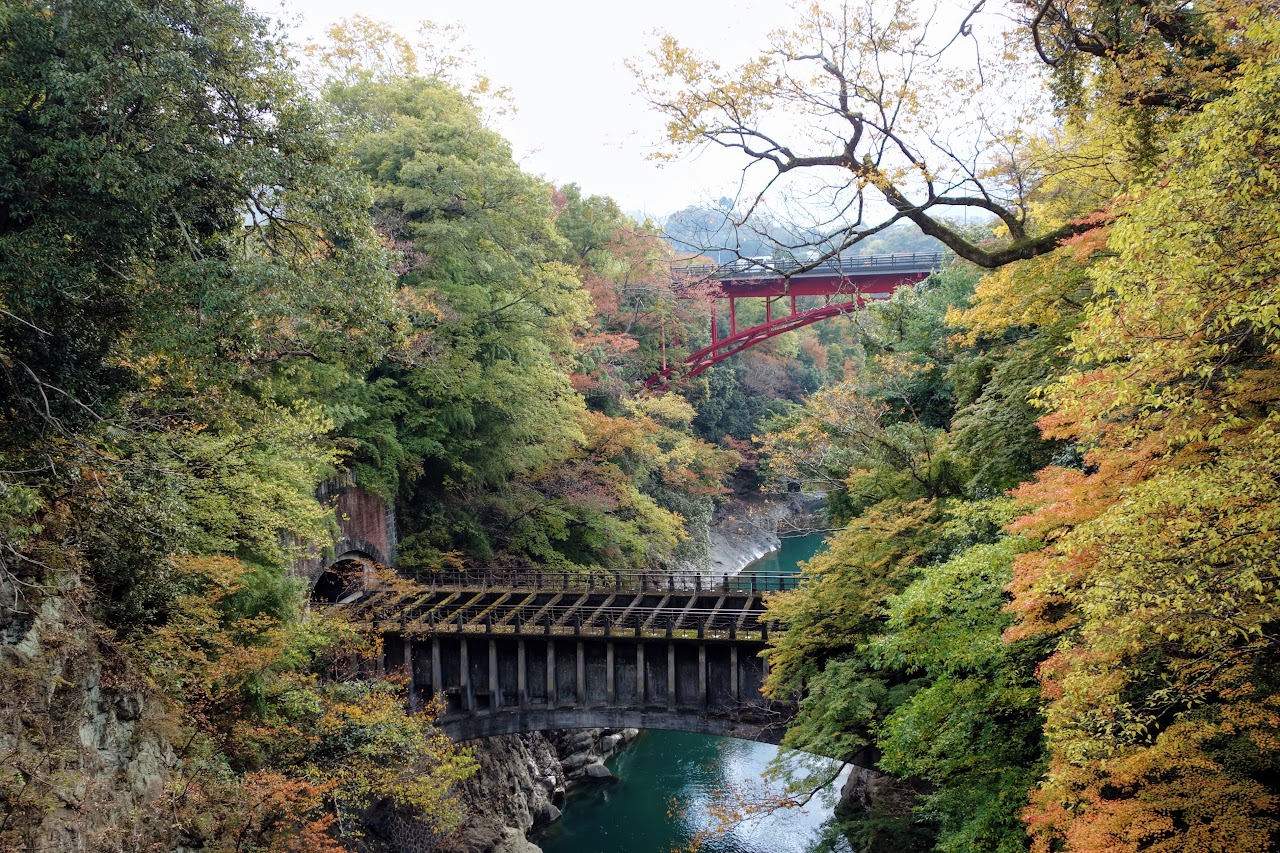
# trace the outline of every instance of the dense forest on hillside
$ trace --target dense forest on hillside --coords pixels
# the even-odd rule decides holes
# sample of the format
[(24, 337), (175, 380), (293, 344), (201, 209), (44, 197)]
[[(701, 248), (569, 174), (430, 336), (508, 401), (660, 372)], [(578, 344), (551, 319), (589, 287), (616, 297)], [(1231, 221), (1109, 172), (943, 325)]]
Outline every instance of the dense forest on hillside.
[[(615, 201), (525, 174), (487, 120), (506, 97), (442, 43), (415, 45), (389, 27), (357, 16), (300, 52), (234, 2), (179, 0), (17, 0), (0, 11), (0, 848), (344, 850), (371, 846), (372, 815), (394, 809), (444, 836), (461, 818), (452, 793), (474, 763), (405, 705), (401, 682), (367, 677), (377, 639), (327, 613), (307, 610), (295, 560), (332, 535), (332, 509), (315, 497), (322, 483), (352, 479), (400, 510), (399, 583), (464, 567), (698, 568), (715, 499), (760, 477), (824, 492), (835, 533), (800, 589), (771, 598), (770, 692), (806, 695), (788, 744), (869, 764), (901, 781), (898, 795), (846, 819), (844, 837), (859, 851), (1264, 851), (1280, 845), (1280, 700), (1277, 689), (1280, 281), (1280, 16), (1262, 0), (1230, 0), (1210, 9), (1169, 2), (1016, 2), (991, 76), (904, 79), (888, 57), (931, 63), (908, 4), (807, 10), (766, 56), (730, 73), (663, 38), (640, 84), (668, 119), (672, 146), (723, 144), (785, 175), (821, 166), (841, 212), (799, 227), (750, 198), (681, 211), (660, 228), (625, 216)], [(642, 380), (710, 340), (706, 306), (672, 280), (673, 258), (728, 248), (746, 256), (914, 248), (936, 238), (961, 257), (941, 274), (864, 312), (774, 339), (660, 395), (640, 392)], [(937, 170), (912, 139), (943, 106), (1004, 100), (1012, 84), (1030, 91), (1018, 130), (988, 141), (1002, 155)], [(817, 157), (768, 136), (770, 110), (842, 121), (842, 150)], [(127, 723), (140, 767), (112, 767), (83, 732)], [(876, 224), (862, 194), (878, 193), (889, 220)], [(819, 57), (813, 77), (791, 70)]]

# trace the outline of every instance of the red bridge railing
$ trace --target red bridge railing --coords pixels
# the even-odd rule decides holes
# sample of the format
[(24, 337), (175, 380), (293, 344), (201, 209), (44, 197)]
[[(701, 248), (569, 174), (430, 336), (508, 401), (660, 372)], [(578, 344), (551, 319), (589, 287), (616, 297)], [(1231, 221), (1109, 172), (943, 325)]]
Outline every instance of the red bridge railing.
[(905, 271), (924, 272), (939, 269), (954, 256), (946, 251), (936, 251), (867, 256), (842, 256), (834, 257), (815, 265), (797, 261), (742, 258), (724, 264), (710, 263), (674, 263), (671, 271), (685, 278), (727, 280), (746, 278), (767, 278), (817, 276), (828, 276), (834, 273), (853, 275), (860, 273)]

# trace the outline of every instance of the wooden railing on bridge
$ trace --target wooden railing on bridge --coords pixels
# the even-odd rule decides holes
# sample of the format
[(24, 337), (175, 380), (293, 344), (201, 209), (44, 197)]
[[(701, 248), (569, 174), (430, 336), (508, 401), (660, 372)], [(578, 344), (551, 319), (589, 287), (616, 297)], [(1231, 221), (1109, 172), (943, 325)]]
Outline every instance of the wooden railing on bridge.
[(476, 590), (604, 591), (631, 591), (710, 592), (715, 591), (753, 593), (796, 589), (801, 577), (793, 573), (775, 572), (751, 572), (714, 576), (691, 572), (561, 572), (528, 570), (512, 571), (473, 570), (435, 573), (419, 577), (418, 584), (429, 590), (471, 589)]

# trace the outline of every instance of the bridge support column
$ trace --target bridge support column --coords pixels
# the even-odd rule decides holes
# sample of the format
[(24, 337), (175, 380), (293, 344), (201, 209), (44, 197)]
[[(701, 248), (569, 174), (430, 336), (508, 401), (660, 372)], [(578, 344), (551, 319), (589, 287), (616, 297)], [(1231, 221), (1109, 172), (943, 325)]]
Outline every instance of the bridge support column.
[(419, 708), (413, 653), (413, 643), (411, 639), (402, 635), (405, 664), (408, 671), (407, 696), (410, 711), (415, 711)]
[(674, 643), (668, 643), (667, 666), (667, 683), (668, 705), (669, 709), (674, 709), (676, 705), (676, 648)]
[(434, 637), (431, 642), (431, 657), (432, 689), (433, 695), (438, 695), (443, 694), (445, 688), (443, 683), (440, 640)]
[(527, 703), (527, 653), (525, 640), (519, 639), (517, 643), (517, 702), (519, 707), (524, 707)]
[(699, 668), (698, 677), (698, 691), (699, 703), (702, 708), (706, 708), (708, 704), (708, 692), (707, 651), (705, 645), (699, 645), (698, 650), (698, 664)]
[(615, 654), (614, 643), (608, 642), (606, 645), (606, 701), (611, 706), (615, 704)]
[(639, 641), (636, 645), (636, 702), (638, 707), (645, 708), (646, 700), (646, 680), (645, 653), (645, 644)]
[(585, 644), (581, 641), (576, 642), (576, 701), (579, 706), (585, 706), (587, 698), (586, 687), (585, 662)]
[(489, 639), (489, 671), (488, 676), (490, 696), (490, 710), (494, 711), (502, 706), (502, 697), (499, 682), (497, 645), (495, 640)]
[(730, 690), (731, 696), (735, 703), (740, 700), (739, 673), (738, 650), (735, 645), (729, 648), (730, 662)]
[(462, 695), (464, 709), (470, 713), (474, 713), (475, 709), (474, 693), (471, 682), (468, 641), (465, 637), (460, 637), (459, 641), (460, 647), (459, 655), (460, 663), (460, 687)]
[(546, 683), (547, 693), (547, 705), (554, 708), (558, 703), (556, 668), (555, 640), (547, 640), (547, 649)]

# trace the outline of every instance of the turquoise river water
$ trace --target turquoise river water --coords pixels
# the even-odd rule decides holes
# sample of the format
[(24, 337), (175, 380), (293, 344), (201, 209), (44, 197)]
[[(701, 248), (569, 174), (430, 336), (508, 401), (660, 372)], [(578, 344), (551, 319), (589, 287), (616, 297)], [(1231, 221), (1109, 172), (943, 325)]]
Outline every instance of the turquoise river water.
[[(669, 853), (687, 846), (700, 832), (715, 829), (718, 824), (710, 814), (719, 794), (732, 785), (760, 790), (760, 775), (779, 750), (774, 746), (727, 738), (678, 732), (648, 731), (608, 763), (618, 780), (600, 785), (578, 786), (569, 794), (561, 819), (534, 840), (548, 853)], [(703, 853), (806, 853), (817, 846), (830, 810), (830, 801), (815, 799), (807, 809), (776, 812), (744, 823), (702, 845)], [(793, 571), (822, 547), (821, 534), (785, 539), (781, 550), (751, 565), (748, 570), (767, 572)]]

